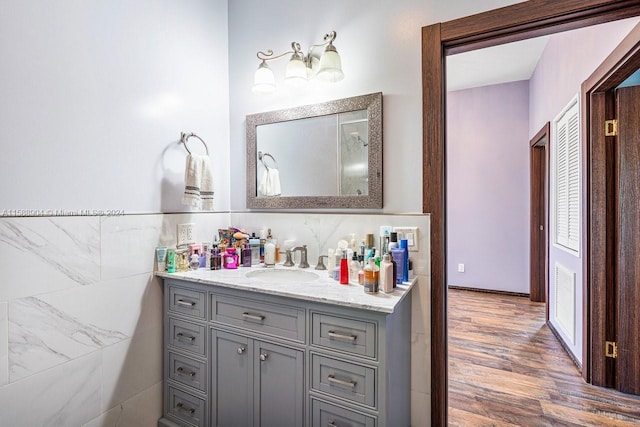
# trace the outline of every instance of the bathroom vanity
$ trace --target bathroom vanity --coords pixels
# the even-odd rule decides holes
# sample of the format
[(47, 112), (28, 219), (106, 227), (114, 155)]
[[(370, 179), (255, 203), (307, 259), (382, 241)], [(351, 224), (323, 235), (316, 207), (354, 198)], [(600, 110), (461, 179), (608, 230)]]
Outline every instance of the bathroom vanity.
[(176, 274), (158, 273), (164, 280), (164, 416), (159, 422), (159, 426), (340, 426), (410, 426), (410, 291), (415, 281), (401, 285), (391, 294), (366, 295), (360, 285), (342, 285), (327, 277), (326, 271), (283, 269), (246, 268), (235, 270), (200, 270)]

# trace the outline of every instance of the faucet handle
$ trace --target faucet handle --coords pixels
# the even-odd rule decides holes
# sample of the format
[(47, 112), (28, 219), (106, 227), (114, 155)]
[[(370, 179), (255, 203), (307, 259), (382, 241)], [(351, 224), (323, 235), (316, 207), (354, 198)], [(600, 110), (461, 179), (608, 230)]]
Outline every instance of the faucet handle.
[(294, 265), (293, 261), (292, 260), (292, 251), (288, 249), (287, 248), (285, 252), (286, 256), (286, 259), (284, 263), (283, 262), (283, 266), (288, 267), (293, 267)]
[(318, 270), (325, 270), (327, 269), (323, 262), (323, 258), (327, 258), (328, 260), (328, 255), (320, 255), (318, 258), (318, 260), (315, 269)]

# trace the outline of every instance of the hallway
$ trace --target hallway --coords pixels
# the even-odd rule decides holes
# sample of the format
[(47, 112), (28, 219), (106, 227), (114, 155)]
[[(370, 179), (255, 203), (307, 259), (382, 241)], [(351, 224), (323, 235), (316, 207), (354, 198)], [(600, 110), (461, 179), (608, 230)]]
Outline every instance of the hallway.
[(449, 395), (449, 426), (640, 426), (640, 398), (585, 384), (574, 364), (550, 330), (544, 323), (545, 304), (529, 302), (529, 298), (451, 289), (448, 291)]

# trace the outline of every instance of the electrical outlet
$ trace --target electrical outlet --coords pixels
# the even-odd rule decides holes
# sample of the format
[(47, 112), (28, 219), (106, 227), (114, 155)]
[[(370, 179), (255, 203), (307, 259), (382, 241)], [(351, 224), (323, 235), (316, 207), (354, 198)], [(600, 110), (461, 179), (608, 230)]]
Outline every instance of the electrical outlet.
[(419, 238), (418, 234), (419, 230), (418, 227), (393, 227), (393, 231), (398, 233), (398, 242), (401, 239), (408, 239), (408, 250), (411, 252), (415, 252), (419, 251)]
[(460, 273), (464, 273), (465, 271), (465, 265), (463, 263), (459, 263), (458, 266), (458, 272)]
[(190, 244), (195, 242), (195, 223), (187, 223), (185, 224), (177, 224), (177, 244), (178, 246)]

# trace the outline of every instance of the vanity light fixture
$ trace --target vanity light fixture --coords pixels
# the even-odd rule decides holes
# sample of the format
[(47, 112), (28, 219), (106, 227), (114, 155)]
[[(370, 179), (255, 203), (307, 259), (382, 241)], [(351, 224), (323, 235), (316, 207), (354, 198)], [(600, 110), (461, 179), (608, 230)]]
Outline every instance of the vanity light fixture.
[[(261, 62), (254, 76), (254, 84), (252, 91), (259, 94), (273, 93), (276, 89), (275, 77), (267, 62), (291, 54), (290, 59), (286, 67), (284, 80), (286, 84), (296, 87), (304, 85), (313, 78), (335, 83), (343, 79), (344, 75), (341, 66), (341, 59), (333, 43), (336, 37), (336, 32), (332, 31), (324, 36), (324, 42), (310, 47), (306, 56), (302, 53), (300, 44), (296, 42), (291, 43), (292, 50), (283, 53), (275, 56), (270, 48), (266, 53), (258, 50), (257, 55)], [(313, 54), (314, 48), (326, 46), (324, 51), (319, 60)]]

